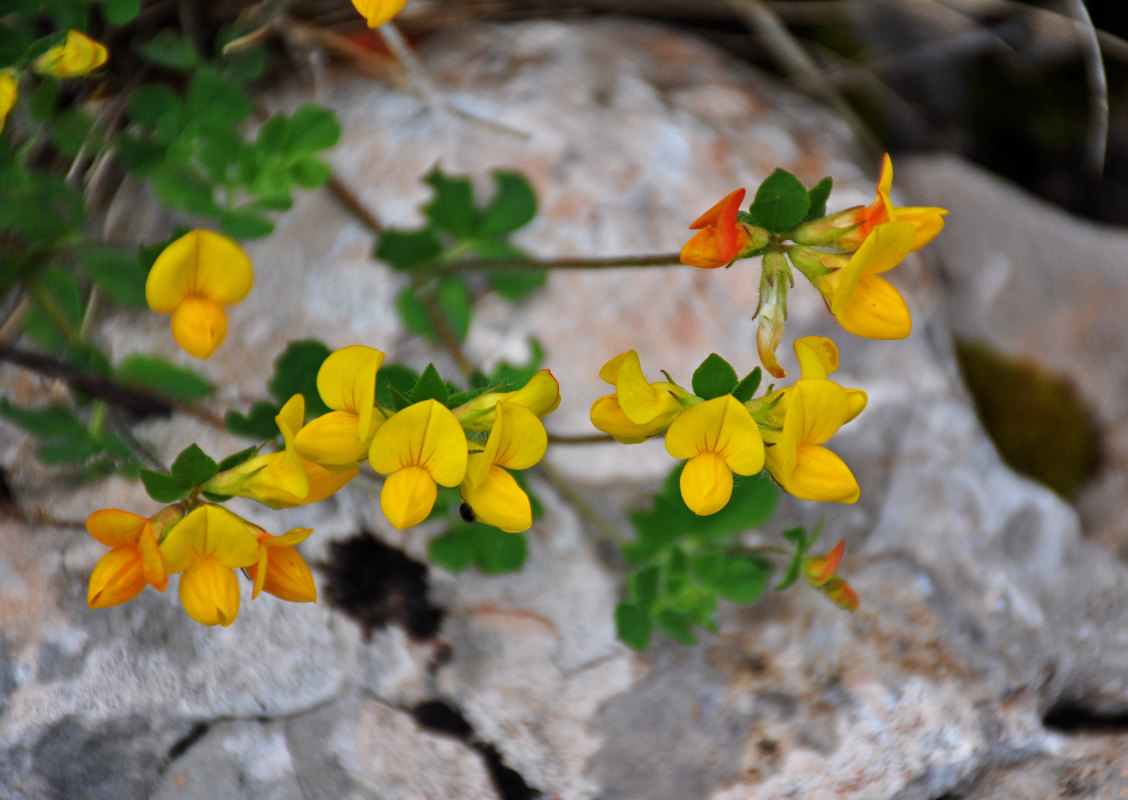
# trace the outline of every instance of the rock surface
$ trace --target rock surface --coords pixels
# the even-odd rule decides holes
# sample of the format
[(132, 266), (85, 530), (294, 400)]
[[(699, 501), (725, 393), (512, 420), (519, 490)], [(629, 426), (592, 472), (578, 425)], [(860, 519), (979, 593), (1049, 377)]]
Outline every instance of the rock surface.
[[(847, 616), (813, 592), (797, 590), (723, 612), (720, 631), (691, 648), (658, 642), (644, 658), (616, 643), (612, 619), (620, 571), (553, 485), (538, 485), (547, 514), (528, 534), (531, 555), (522, 573), (496, 578), (431, 570), (429, 601), (443, 611), (438, 637), (410, 637), (399, 627), (367, 631), (338, 609), (249, 599), (230, 629), (202, 629), (182, 615), (172, 589), (106, 612), (85, 609), (85, 580), (103, 549), (76, 527), (35, 523), (36, 511), (79, 522), (95, 507), (151, 508), (139, 488), (117, 480), (80, 488), (53, 482), (34, 466), (22, 435), (0, 426), (0, 456), (28, 522), (4, 519), (0, 547), (0, 795), (6, 798), (193, 797), (326, 798), (763, 798), (1118, 797), (1127, 794), (1122, 713), (1128, 705), (1128, 582), (1123, 564), (1081, 537), (1077, 514), (1056, 496), (1007, 470), (982, 432), (956, 374), (937, 280), (916, 261), (892, 273), (914, 310), (915, 332), (906, 342), (868, 342), (840, 332), (808, 285), (795, 288), (787, 336), (833, 335), (843, 351), (839, 382), (869, 392), (867, 411), (833, 441), (864, 487), (858, 505), (830, 507), (787, 500), (763, 535), (824, 518), (827, 537), (850, 542), (845, 570), (863, 600), (860, 612)], [(778, 165), (810, 182), (834, 174), (833, 208), (871, 200), (873, 165), (858, 165), (846, 126), (695, 41), (662, 28), (608, 21), (469, 28), (428, 44), (421, 56), (447, 107), (435, 108), (404, 92), (346, 75), (329, 76), (314, 99), (339, 111), (345, 134), (330, 160), (385, 225), (411, 226), (428, 194), (418, 179), (436, 162), (482, 179), (497, 166), (525, 171), (537, 186), (541, 212), (519, 241), (538, 256), (600, 256), (677, 251), (689, 221), (737, 185), (753, 186)], [(609, 356), (634, 346), (648, 372), (663, 368), (682, 378), (711, 350), (748, 369), (754, 364), (755, 271), (743, 265), (718, 273), (688, 269), (553, 273), (546, 288), (518, 308), (485, 297), (465, 349), (475, 361), (522, 360), (529, 334), (542, 340), (566, 398), (548, 426), (556, 433), (587, 433), (587, 407), (602, 390), (595, 371)], [(392, 305), (401, 280), (367, 259), (372, 238), (328, 196), (303, 196), (273, 236), (249, 249), (259, 274), (255, 292), (232, 313), (230, 343), (203, 367), (222, 387), (217, 402), (242, 406), (259, 394), (282, 340), (311, 336), (336, 346), (363, 341), (416, 368), (445, 357), (402, 333)], [(356, 482), (336, 499), (308, 510), (250, 515), (273, 530), (312, 524), (307, 559), (329, 561), (336, 543), (366, 531), (422, 560), (429, 530), (396, 533), (384, 522), (372, 487)], [(659, 443), (552, 449), (556, 471), (594, 502), (642, 498), (671, 465)], [(179, 359), (161, 318), (112, 319), (105, 336), (116, 354), (147, 348)], [(141, 430), (169, 458), (192, 440), (217, 453), (244, 445), (180, 418)], [(942, 194), (923, 181), (911, 201), (954, 209), (943, 243), (983, 222), (967, 193)], [(164, 237), (161, 217), (141, 214), (136, 199), (123, 199), (116, 218), (141, 238)], [(51, 389), (5, 369), (0, 379), (25, 399)], [(295, 107), (309, 92), (297, 88), (267, 100)], [(995, 230), (994, 247), (1015, 255), (1019, 240)], [(1111, 421), (1126, 415), (1123, 392), (1107, 399)]]

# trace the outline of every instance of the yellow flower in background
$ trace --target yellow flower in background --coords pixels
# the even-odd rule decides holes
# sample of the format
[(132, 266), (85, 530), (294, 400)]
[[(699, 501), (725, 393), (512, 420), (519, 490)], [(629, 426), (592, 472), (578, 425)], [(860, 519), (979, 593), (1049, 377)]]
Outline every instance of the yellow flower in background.
[(685, 409), (679, 399), (692, 397), (689, 392), (669, 382), (648, 382), (643, 374), (638, 355), (633, 349), (620, 354), (606, 363), (599, 372), (600, 379), (616, 387), (615, 393), (599, 398), (592, 406), (590, 415), (593, 426), (625, 444), (638, 443), (664, 432)]
[(533, 412), (515, 403), (502, 403), (497, 406), (496, 419), (483, 451), (469, 454), (465, 478), (461, 485), (462, 498), (471, 508), (478, 520), (507, 532), (522, 532), (532, 525), (532, 512), (528, 496), (507, 470), (526, 469), (541, 461), (547, 449), (547, 435), (541, 422)]
[(149, 273), (146, 284), (146, 301), (154, 312), (172, 314), (171, 325), (172, 335), (180, 347), (197, 358), (208, 358), (224, 340), (227, 329), (227, 318), (223, 307), (243, 300), (253, 286), (253, 272), (251, 262), (239, 245), (231, 239), (208, 230), (197, 229), (174, 241), (158, 256)]
[(273, 536), (262, 530), (257, 531), (259, 554), (256, 562), (245, 569), (254, 582), (252, 597), (256, 598), (263, 591), (290, 602), (316, 602), (317, 593), (312, 574), (307, 564), (294, 547), (309, 537), (313, 529), (294, 529), (281, 536)]
[(666, 448), (673, 458), (688, 459), (680, 479), (681, 492), (686, 505), (698, 515), (713, 514), (725, 506), (731, 497), (733, 485), (733, 472), (746, 477), (760, 472), (764, 465), (764, 447), (759, 428), (747, 409), (731, 395), (724, 395), (693, 406), (680, 415), (670, 426), (665, 438)]
[(406, 4), (406, 0), (352, 0), (353, 4), (360, 14), (365, 17), (368, 27), (372, 28), (377, 27), (389, 21), (401, 11)]
[(169, 574), (182, 573), (179, 588), (180, 602), (187, 614), (202, 625), (230, 625), (238, 614), (240, 599), (238, 578), (234, 570), (249, 567), (257, 563), (259, 556), (259, 543), (254, 529), (241, 519), (225, 509), (209, 504), (193, 510), (171, 529), (159, 547)]
[(162, 593), (167, 585), (167, 573), (150, 519), (118, 509), (104, 509), (93, 513), (86, 519), (86, 528), (93, 538), (112, 549), (102, 557), (91, 574), (88, 589), (88, 607), (93, 608), (106, 608), (126, 602), (137, 596), (148, 583)]
[(80, 76), (91, 72), (104, 64), (108, 58), (108, 51), (102, 44), (73, 29), (68, 31), (64, 42), (51, 48), (38, 57), (33, 64), (33, 68), (37, 73), (64, 78)]
[(376, 375), (385, 358), (384, 352), (362, 345), (352, 345), (338, 350), (329, 355), (322, 364), (317, 375), (318, 393), (331, 411), (313, 420), (299, 431), (294, 439), (296, 448), (303, 458), (334, 471), (354, 469), (366, 456), (374, 434), (385, 418), (375, 410)]
[(238, 465), (215, 476), (203, 486), (203, 490), (219, 494), (251, 498), (275, 509), (315, 503), (332, 495), (355, 477), (359, 471), (355, 466), (350, 470), (332, 471), (302, 457), (295, 447), (295, 437), (304, 420), (305, 404), (303, 395), (295, 394), (283, 407), (275, 419), (284, 440), (284, 449), (273, 453), (257, 455)]
[(12, 69), (2, 69), (0, 73), (0, 133), (4, 128), (7, 117), (14, 106), (18, 95), (18, 74)]
[(431, 511), (437, 496), (437, 484), (449, 487), (459, 486), (466, 474), (468, 452), (463, 429), (451, 411), (433, 399), (416, 403), (394, 414), (375, 432), (369, 452), (369, 462), (376, 472), (388, 475), (381, 493), (381, 506), (390, 523), (398, 529), (410, 527), (423, 521)]

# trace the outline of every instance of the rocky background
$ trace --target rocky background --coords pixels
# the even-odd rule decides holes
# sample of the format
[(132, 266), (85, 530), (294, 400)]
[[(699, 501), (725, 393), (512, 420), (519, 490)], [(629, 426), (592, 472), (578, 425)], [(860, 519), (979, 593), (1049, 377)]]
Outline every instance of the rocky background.
[[(96, 507), (153, 508), (139, 487), (121, 480), (66, 486), (37, 466), (21, 433), (0, 425), (0, 454), (14, 499), (0, 526), (0, 798), (93, 798), (603, 798), (750, 800), (754, 798), (1112, 798), (1128, 796), (1128, 571), (1124, 565), (1128, 396), (1128, 274), (1120, 260), (1128, 234), (1077, 220), (956, 157), (894, 158), (899, 203), (949, 207), (949, 226), (933, 246), (892, 274), (914, 311), (914, 334), (905, 342), (860, 341), (839, 330), (810, 286), (796, 286), (787, 335), (832, 334), (843, 350), (839, 382), (869, 392), (867, 412), (833, 441), (863, 486), (859, 504), (834, 507), (786, 500), (762, 537), (801, 521), (848, 540), (847, 573), (863, 604), (852, 616), (801, 588), (722, 613), (720, 631), (689, 648), (658, 640), (643, 657), (616, 642), (612, 619), (623, 567), (556, 484), (537, 482), (547, 513), (528, 534), (531, 555), (522, 573), (493, 578), (426, 567), (427, 528), (398, 533), (383, 520), (374, 488), (358, 480), (334, 500), (306, 509), (253, 515), (273, 529), (316, 528), (303, 553), (316, 567), (322, 598), (315, 607), (248, 598), (230, 629), (203, 629), (181, 613), (173, 588), (106, 611), (85, 608), (86, 578), (103, 549), (82, 531), (82, 519)], [(411, 226), (428, 191), (418, 180), (434, 164), (483, 179), (499, 166), (524, 171), (538, 189), (540, 213), (518, 242), (539, 256), (608, 256), (677, 251), (690, 220), (736, 186), (754, 186), (778, 165), (808, 182), (834, 175), (833, 208), (870, 201), (877, 168), (841, 117), (761, 76), (712, 45), (663, 25), (609, 19), (470, 24), (427, 38), (419, 53), (434, 91), (345, 68), (319, 68), (261, 98), (271, 109), (314, 99), (339, 113), (345, 134), (329, 157), (337, 174), (387, 226)], [(544, 343), (566, 401), (548, 423), (553, 434), (588, 433), (587, 408), (603, 390), (595, 372), (607, 357), (634, 346), (647, 367), (684, 377), (708, 351), (752, 367), (756, 271), (740, 266), (715, 273), (685, 268), (551, 273), (547, 287), (517, 308), (486, 296), (465, 348), (474, 361), (523, 360), (530, 334)], [(369, 259), (373, 237), (328, 191), (302, 196), (272, 236), (247, 248), (258, 270), (255, 292), (232, 312), (228, 344), (202, 367), (220, 387), (217, 405), (244, 407), (261, 389), (285, 340), (315, 336), (333, 347), (362, 342), (416, 367), (453, 365), (401, 329), (392, 304), (401, 279)], [(1100, 461), (1072, 504), (1006, 466), (979, 420), (955, 359), (957, 339), (989, 342), (998, 352), (1065, 379), (1074, 389), (1100, 443)], [(643, 502), (670, 466), (660, 442), (637, 446), (556, 446), (549, 463), (586, 504), (619, 515)], [(162, 317), (140, 315), (107, 320), (106, 341), (117, 354), (149, 349), (181, 362)], [(120, 192), (105, 222), (111, 236), (163, 239), (170, 223), (139, 189)], [(181, 416), (138, 432), (169, 457), (194, 440), (213, 453), (246, 445)], [(20, 400), (54, 395), (52, 384), (3, 367), (2, 387)]]

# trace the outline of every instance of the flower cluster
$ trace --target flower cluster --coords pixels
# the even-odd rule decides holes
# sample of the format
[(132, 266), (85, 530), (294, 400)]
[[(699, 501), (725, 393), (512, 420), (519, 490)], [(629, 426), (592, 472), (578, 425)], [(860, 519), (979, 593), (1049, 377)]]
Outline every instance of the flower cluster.
[(929, 207), (896, 207), (891, 202), (892, 163), (885, 155), (873, 203), (823, 217), (829, 182), (808, 191), (792, 176), (780, 170), (762, 186), (748, 212), (738, 211), (745, 190), (734, 191), (689, 227), (699, 231), (684, 245), (680, 261), (691, 266), (710, 269), (730, 265), (736, 259), (763, 253), (757, 347), (763, 367), (776, 378), (786, 377), (774, 354), (781, 341), (786, 317), (787, 290), (793, 283), (789, 262), (813, 283), (842, 327), (856, 335), (877, 339), (907, 338), (911, 330), (911, 316), (903, 296), (881, 275), (899, 264), (907, 255), (929, 243), (943, 228), (944, 209)]
[[(105, 46), (75, 30), (69, 30), (62, 42), (46, 50), (29, 65), (31, 70), (42, 75), (58, 78), (69, 78), (83, 76), (101, 67), (107, 60), (109, 55)], [(21, 65), (13, 65), (0, 69), (0, 132), (3, 131), (8, 115), (17, 102)]]
[(521, 390), (479, 392), (451, 408), (435, 397), (406, 398), (394, 409), (376, 402), (377, 374), (385, 358), (381, 350), (354, 344), (329, 354), (317, 372), (317, 390), (329, 411), (305, 423), (305, 397), (294, 394), (275, 418), (284, 444), (281, 450), (251, 456), (222, 470), (214, 464), (184, 496), (148, 519), (114, 508), (93, 513), (87, 522), (89, 532), (110, 548), (91, 576), (88, 599), (90, 607), (114, 606), (133, 598), (148, 584), (163, 592), (170, 574), (180, 573), (180, 599), (188, 615), (205, 625), (230, 625), (238, 611), (239, 591), (234, 570), (243, 569), (254, 582), (254, 597), (262, 590), (286, 600), (311, 603), (317, 594), (307, 566), (294, 548), (312, 532), (301, 528), (276, 537), (220, 506), (200, 500), (199, 495), (250, 498), (275, 509), (310, 504), (329, 497), (357, 476), (364, 461), (385, 477), (380, 504), (390, 523), (400, 529), (419, 524), (432, 512), (439, 486), (456, 487), (476, 520), (514, 534), (532, 526), (531, 501), (511, 472), (535, 466), (547, 449), (547, 435), (540, 420), (560, 404), (559, 384), (548, 370), (537, 372)]
[(643, 374), (637, 354), (632, 350), (614, 357), (599, 373), (616, 391), (595, 401), (590, 412), (593, 425), (626, 445), (664, 434), (667, 452), (675, 458), (687, 460), (680, 479), (682, 496), (687, 506), (699, 515), (712, 514), (724, 507), (732, 495), (733, 475), (751, 476), (765, 469), (784, 490), (801, 499), (854, 503), (860, 491), (851, 471), (837, 455), (824, 446), (842, 425), (855, 418), (867, 404), (862, 390), (845, 388), (827, 378), (838, 367), (838, 351), (831, 339), (807, 336), (794, 344), (802, 369), (802, 377), (792, 385), (771, 391), (758, 398), (742, 398), (739, 384), (730, 391), (706, 399), (669, 381), (650, 382)]

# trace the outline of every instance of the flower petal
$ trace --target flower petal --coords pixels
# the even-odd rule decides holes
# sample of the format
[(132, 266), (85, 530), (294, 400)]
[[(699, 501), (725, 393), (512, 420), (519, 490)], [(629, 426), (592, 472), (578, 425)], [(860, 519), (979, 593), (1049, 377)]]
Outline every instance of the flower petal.
[(86, 527), (92, 538), (109, 547), (119, 547), (136, 545), (143, 529), (149, 524), (149, 519), (123, 510), (115, 509), (101, 509), (89, 515), (86, 521)]
[(105, 608), (121, 604), (134, 598), (145, 588), (146, 580), (142, 571), (142, 558), (137, 549), (130, 547), (119, 547), (111, 550), (103, 555), (91, 574), (88, 586), (88, 608)]
[(631, 422), (622, 411), (617, 395), (612, 394), (604, 396), (596, 400), (590, 411), (590, 419), (595, 428), (610, 435), (623, 444), (635, 444), (662, 433), (665, 429), (664, 418), (645, 425), (641, 425)]
[(359, 438), (359, 417), (351, 411), (342, 410), (329, 412), (311, 421), (302, 428), (295, 437), (295, 448), (302, 458), (329, 468), (345, 469), (353, 467), (365, 458), (372, 441)]
[(75, 77), (91, 72), (104, 64), (108, 58), (108, 51), (102, 44), (73, 29), (68, 31), (65, 41), (61, 44), (51, 48), (38, 57), (33, 64), (33, 69), (41, 74), (57, 77)]
[(543, 425), (535, 414), (522, 406), (504, 402), (498, 406), (495, 425), (488, 438), (484, 454), (493, 464), (510, 469), (526, 469), (533, 466), (543, 458), (547, 448), (547, 435)]
[(298, 552), (292, 547), (270, 547), (268, 551), (267, 562), (262, 589), (268, 593), (288, 602), (316, 602), (317, 596), (316, 586), (309, 567)]
[(712, 452), (705, 452), (690, 459), (681, 473), (680, 484), (681, 494), (687, 506), (698, 515), (707, 515), (715, 513), (725, 506), (731, 497), (733, 484), (732, 472), (721, 457)]
[(327, 357), (319, 369), (317, 376), (318, 393), (329, 408), (339, 411), (349, 411), (356, 415), (362, 428), (357, 435), (361, 438), (367, 438), (369, 422), (375, 402), (376, 374), (383, 363), (385, 355), (382, 351), (362, 345), (353, 345), (336, 350)]
[(430, 514), (437, 496), (437, 487), (429, 472), (421, 467), (409, 465), (392, 473), (385, 482), (380, 497), (381, 507), (390, 523), (398, 529), (409, 528), (423, 521)]
[(171, 331), (174, 339), (181, 348), (194, 357), (202, 359), (210, 357), (225, 339), (227, 328), (227, 318), (222, 306), (209, 298), (198, 296), (188, 296), (174, 310), (171, 320)]
[(212, 555), (193, 562), (184, 572), (180, 580), (179, 591), (180, 601), (186, 613), (200, 624), (228, 626), (234, 621), (239, 611), (240, 597), (238, 579), (234, 571)]
[(856, 502), (860, 495), (860, 489), (851, 471), (842, 459), (827, 448), (817, 445), (802, 445), (797, 449), (795, 467), (783, 480), (777, 479), (785, 491), (799, 499), (826, 502), (834, 501), (849, 504)]
[(852, 298), (835, 316), (844, 329), (856, 335), (878, 340), (892, 340), (905, 338), (911, 333), (912, 325), (911, 314), (903, 297), (891, 283), (878, 275), (865, 275), (860, 278)]
[(185, 570), (190, 564), (204, 556), (214, 557), (222, 564), (231, 568), (243, 568), (256, 562), (258, 557), (258, 545), (257, 538), (245, 522), (221, 507), (208, 504), (195, 509), (178, 522), (168, 533), (159, 547), (168, 573), (172, 574)]
[(808, 336), (796, 340), (793, 345), (800, 364), (802, 379), (825, 379), (837, 369), (839, 362), (839, 353), (835, 344), (830, 338), (815, 336)]
[(15, 104), (18, 94), (18, 73), (11, 69), (1, 69), (0, 74), (0, 132), (2, 132), (8, 115)]
[(885, 272), (899, 264), (911, 251), (916, 235), (915, 228), (908, 222), (891, 222), (877, 225), (840, 272), (830, 305), (832, 313), (837, 315), (851, 299), (862, 275), (871, 275)]
[(543, 418), (555, 410), (560, 405), (561, 397), (558, 382), (549, 369), (542, 369), (535, 373), (521, 389), (508, 393), (501, 393), (498, 400), (504, 402), (522, 406), (530, 411), (538, 418)]
[(150, 270), (146, 283), (146, 300), (151, 309), (160, 313), (170, 313), (189, 295), (205, 296), (222, 305), (228, 305), (242, 301), (253, 286), (253, 270), (249, 258), (235, 241), (212, 231), (196, 229), (168, 245), (157, 258)]
[(406, 4), (406, 0), (352, 0), (354, 6), (366, 20), (369, 28), (375, 28), (387, 22), (400, 12)]
[(639, 359), (635, 352), (631, 350), (629, 356), (623, 360), (618, 373), (616, 386), (619, 403), (628, 419), (637, 424), (644, 425), (664, 416), (681, 413), (682, 407), (676, 397), (662, 385), (648, 382), (642, 371)]
[(467, 464), (467, 448), (465, 436), (461, 426), (451, 411), (433, 399), (429, 399), (412, 405), (396, 413), (377, 430), (369, 450), (369, 461), (375, 471), (388, 474), (408, 465), (418, 466), (430, 473), (433, 481), (445, 486), (458, 486), (464, 478)]
[(724, 395), (691, 407), (678, 417), (666, 433), (666, 449), (674, 458), (690, 458), (703, 453), (714, 453), (725, 462), (727, 468), (743, 475), (755, 474), (764, 467), (764, 447), (758, 426), (746, 408), (731, 395)]
[(511, 533), (518, 533), (526, 530), (532, 525), (532, 513), (529, 498), (511, 474), (497, 465), (489, 467), (487, 474), (481, 482), (472, 487), (464, 483), (462, 490), (463, 499), (470, 505), (479, 521)]

